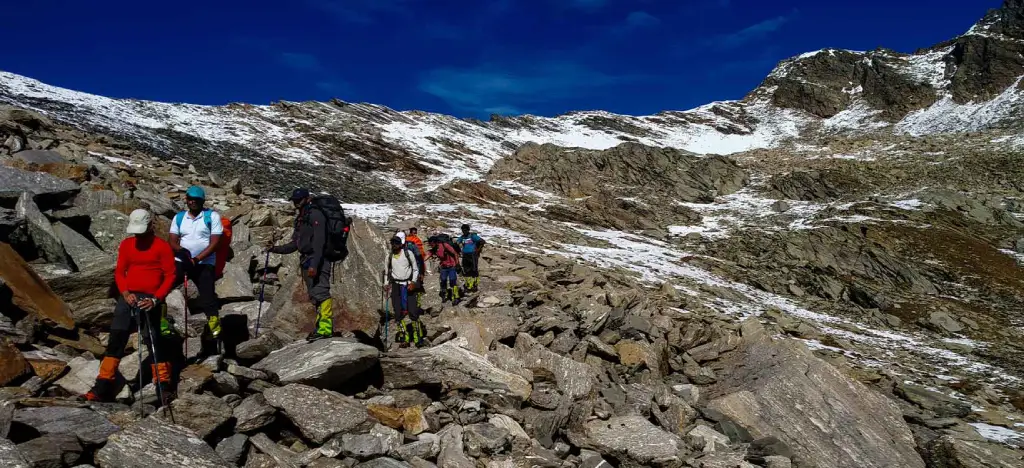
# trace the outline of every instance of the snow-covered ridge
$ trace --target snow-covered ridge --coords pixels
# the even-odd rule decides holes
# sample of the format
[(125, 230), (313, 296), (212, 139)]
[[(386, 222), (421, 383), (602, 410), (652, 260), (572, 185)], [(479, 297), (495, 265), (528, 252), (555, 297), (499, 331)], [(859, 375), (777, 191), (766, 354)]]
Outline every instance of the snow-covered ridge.
[[(0, 72), (0, 102), (32, 109), (57, 119), (85, 127), (98, 128), (160, 147), (167, 143), (163, 130), (172, 130), (209, 141), (237, 144), (286, 162), (314, 165), (338, 163), (338, 157), (365, 158), (363, 154), (342, 154), (318, 137), (379, 141), (412, 154), (419, 163), (439, 171), (439, 175), (415, 182), (414, 188), (429, 190), (454, 179), (480, 179), (495, 162), (525, 142), (547, 143), (592, 149), (606, 149), (630, 140), (650, 145), (674, 147), (698, 153), (727, 154), (776, 145), (799, 135), (807, 120), (799, 112), (776, 108), (764, 100), (752, 102), (735, 101), (717, 102), (686, 111), (669, 112), (648, 116), (629, 116), (600, 111), (576, 112), (551, 118), (527, 116), (484, 122), (419, 111), (396, 111), (380, 105), (312, 102), (284, 102), (272, 105), (235, 104), (224, 106), (174, 104), (130, 99), (113, 99), (53, 86), (12, 73)], [(396, 183), (409, 186), (410, 179), (404, 178)]]

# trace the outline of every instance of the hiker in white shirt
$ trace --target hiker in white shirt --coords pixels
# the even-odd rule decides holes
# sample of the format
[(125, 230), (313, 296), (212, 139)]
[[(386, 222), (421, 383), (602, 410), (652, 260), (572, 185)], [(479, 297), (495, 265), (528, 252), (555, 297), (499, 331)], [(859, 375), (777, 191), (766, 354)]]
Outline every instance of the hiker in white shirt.
[(397, 236), (390, 239), (391, 249), (388, 261), (387, 274), (390, 286), (392, 306), (399, 321), (400, 331), (399, 336), (401, 341), (414, 343), (419, 345), (423, 339), (422, 327), (419, 321), (420, 312), (417, 305), (416, 296), (417, 283), (420, 275), (420, 270), (414, 255), (410, 250), (405, 248), (404, 241)]
[(177, 214), (171, 223), (169, 241), (172, 248), (175, 252), (178, 276), (176, 284), (183, 282), (186, 276), (194, 282), (198, 290), (199, 296), (196, 307), (207, 316), (207, 330), (209, 334), (204, 341), (204, 349), (209, 351), (209, 338), (215, 340), (220, 336), (221, 328), (219, 317), (219, 303), (215, 290), (215, 267), (217, 246), (224, 231), (220, 215), (212, 210), (204, 209), (205, 193), (201, 187), (193, 186), (186, 191), (186, 202), (188, 209)]

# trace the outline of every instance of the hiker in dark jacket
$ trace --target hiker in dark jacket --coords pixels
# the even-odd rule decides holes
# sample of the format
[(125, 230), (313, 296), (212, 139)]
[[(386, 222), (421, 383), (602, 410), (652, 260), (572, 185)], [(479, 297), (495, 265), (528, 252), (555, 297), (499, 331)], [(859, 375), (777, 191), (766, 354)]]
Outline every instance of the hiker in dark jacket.
[(291, 241), (285, 245), (270, 247), (270, 253), (289, 254), (299, 251), (300, 255), (301, 272), (310, 300), (317, 309), (317, 319), (315, 327), (309, 338), (314, 339), (329, 337), (333, 335), (333, 322), (332, 301), (330, 288), (332, 268), (333, 264), (324, 258), (324, 251), (327, 244), (327, 220), (323, 212), (313, 208), (311, 195), (308, 189), (300, 188), (294, 190), (290, 198), (297, 211)]

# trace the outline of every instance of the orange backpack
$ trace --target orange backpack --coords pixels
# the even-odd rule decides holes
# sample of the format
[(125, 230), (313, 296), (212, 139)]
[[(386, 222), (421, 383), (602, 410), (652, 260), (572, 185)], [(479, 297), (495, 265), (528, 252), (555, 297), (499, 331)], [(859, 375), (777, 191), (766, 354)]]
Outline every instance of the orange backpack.
[(215, 272), (215, 276), (217, 279), (221, 278), (228, 258), (232, 239), (232, 221), (226, 217), (222, 216), (221, 219), (221, 223), (223, 227), (223, 233), (218, 244), (216, 251)]

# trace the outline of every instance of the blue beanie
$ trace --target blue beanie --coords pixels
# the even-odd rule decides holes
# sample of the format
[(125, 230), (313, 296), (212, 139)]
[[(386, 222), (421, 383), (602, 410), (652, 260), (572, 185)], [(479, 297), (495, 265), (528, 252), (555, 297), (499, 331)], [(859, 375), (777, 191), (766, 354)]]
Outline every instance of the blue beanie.
[(190, 186), (186, 192), (186, 197), (202, 199), (206, 200), (205, 199), (205, 191), (201, 187), (197, 186)]

